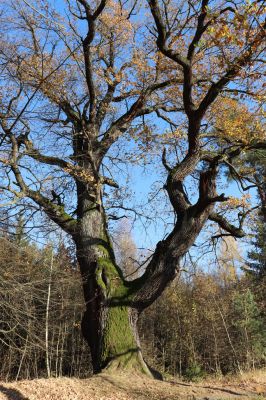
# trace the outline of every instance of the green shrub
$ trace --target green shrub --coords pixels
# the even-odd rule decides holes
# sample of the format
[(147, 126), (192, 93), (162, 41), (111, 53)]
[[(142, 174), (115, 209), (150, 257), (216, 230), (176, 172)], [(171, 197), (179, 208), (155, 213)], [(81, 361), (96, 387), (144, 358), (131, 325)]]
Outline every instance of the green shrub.
[(185, 379), (189, 381), (196, 382), (205, 377), (205, 372), (203, 371), (201, 366), (197, 363), (192, 363), (185, 371), (184, 375)]

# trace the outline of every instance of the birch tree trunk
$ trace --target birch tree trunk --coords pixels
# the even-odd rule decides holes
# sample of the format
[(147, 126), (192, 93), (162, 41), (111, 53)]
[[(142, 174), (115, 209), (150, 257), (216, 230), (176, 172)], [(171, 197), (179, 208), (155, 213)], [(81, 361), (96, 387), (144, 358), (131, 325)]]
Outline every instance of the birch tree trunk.
[(50, 378), (51, 374), (50, 366), (49, 349), (49, 310), (50, 306), (51, 290), (51, 285), (53, 266), (53, 251), (52, 251), (50, 264), (49, 279), (47, 295), (46, 309), (45, 326), (45, 341), (46, 359), (46, 363), (47, 377)]

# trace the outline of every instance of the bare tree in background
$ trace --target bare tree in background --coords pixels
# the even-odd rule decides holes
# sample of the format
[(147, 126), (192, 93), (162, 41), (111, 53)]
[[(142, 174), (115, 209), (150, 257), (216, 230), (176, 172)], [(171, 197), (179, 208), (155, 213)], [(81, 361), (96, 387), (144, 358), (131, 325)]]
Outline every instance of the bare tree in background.
[(113, 235), (114, 249), (116, 255), (117, 261), (121, 268), (123, 272), (125, 279), (132, 280), (138, 277), (139, 264), (138, 257), (139, 259), (137, 248), (132, 236), (130, 224), (129, 220), (121, 220), (117, 225), (116, 230)]

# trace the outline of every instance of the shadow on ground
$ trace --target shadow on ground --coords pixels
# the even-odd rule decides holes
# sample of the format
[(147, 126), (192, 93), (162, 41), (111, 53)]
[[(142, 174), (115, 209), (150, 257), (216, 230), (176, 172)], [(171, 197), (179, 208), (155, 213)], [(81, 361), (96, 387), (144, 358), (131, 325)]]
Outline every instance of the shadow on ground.
[(0, 385), (0, 393), (2, 393), (6, 396), (7, 400), (29, 400), (28, 397), (26, 397), (19, 392), (19, 391), (15, 389), (8, 388), (4, 387), (6, 386)]
[[(106, 382), (112, 386), (121, 393), (125, 393), (125, 399), (129, 399), (150, 400), (182, 400), (175, 392), (174, 396), (169, 393), (164, 393), (161, 391), (155, 394), (152, 389), (153, 382), (151, 379), (146, 381), (149, 382), (149, 386), (143, 386), (139, 387), (131, 384), (134, 382), (135, 376), (132, 377), (132, 382), (126, 382), (126, 383), (115, 377), (110, 376), (102, 374), (94, 377), (104, 382)], [(190, 398), (187, 399), (190, 400)]]
[(101, 374), (97, 377), (108, 383), (117, 389), (127, 394), (139, 399), (170, 400), (231, 400), (239, 398), (240, 399), (254, 399), (254, 393), (246, 393), (242, 391), (234, 390), (227, 388), (212, 386), (197, 385), (188, 383), (168, 381), (163, 382), (163, 386), (154, 393), (153, 386), (157, 384), (147, 380), (146, 386), (139, 387), (129, 384), (125, 385), (123, 381), (115, 379), (114, 377)]

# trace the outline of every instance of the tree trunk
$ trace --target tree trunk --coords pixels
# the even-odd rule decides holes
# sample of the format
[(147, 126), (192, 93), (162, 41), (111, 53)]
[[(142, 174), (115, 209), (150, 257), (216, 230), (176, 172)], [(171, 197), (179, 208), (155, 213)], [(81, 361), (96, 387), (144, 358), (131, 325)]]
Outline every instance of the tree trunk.
[(105, 215), (99, 194), (96, 201), (92, 198), (91, 194), (84, 190), (80, 191), (78, 212), (79, 224), (78, 232), (75, 239), (77, 250), (77, 258), (79, 263), (82, 279), (86, 309), (82, 322), (82, 332), (90, 348), (94, 373), (100, 372), (103, 368), (134, 369), (149, 374), (149, 370), (144, 361), (141, 353), (137, 331), (138, 312), (132, 306), (132, 289), (129, 283), (124, 280), (122, 272), (116, 263), (111, 243), (107, 232)]
[(142, 357), (137, 330), (138, 311), (131, 307), (130, 289), (120, 275), (114, 262), (106, 255), (94, 261), (79, 260), (82, 271), (84, 294), (86, 305), (86, 310), (83, 317), (82, 324), (82, 331), (85, 338), (89, 345), (91, 353), (93, 369), (95, 373), (100, 372), (103, 368), (112, 369), (134, 369), (146, 373), (150, 373)]
[(136, 312), (129, 306), (117, 303), (113, 305), (111, 300), (108, 306), (103, 304), (99, 313), (96, 317), (93, 308), (87, 309), (84, 315), (82, 323), (82, 332), (90, 347), (92, 357), (93, 371), (96, 373), (104, 369), (111, 370), (133, 370), (150, 375), (151, 374), (143, 359), (139, 342), (136, 324), (137, 323)]
[(75, 239), (77, 250), (77, 257), (80, 267), (82, 279), (86, 309), (82, 323), (82, 332), (90, 347), (94, 373), (98, 372), (105, 368), (112, 369), (132, 369), (152, 375), (142, 357), (137, 330), (138, 314), (155, 301), (166, 287), (179, 272), (179, 260), (188, 250), (194, 242), (201, 230), (213, 208), (212, 204), (202, 208), (201, 203), (196, 207), (192, 207), (181, 214), (173, 230), (166, 239), (158, 243), (153, 256), (143, 276), (129, 282), (124, 279), (122, 272), (116, 263), (114, 254), (108, 234), (105, 213), (101, 203), (100, 187), (94, 186), (93, 191), (78, 183), (78, 206), (77, 210), (78, 222), (78, 227)]

